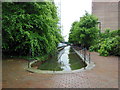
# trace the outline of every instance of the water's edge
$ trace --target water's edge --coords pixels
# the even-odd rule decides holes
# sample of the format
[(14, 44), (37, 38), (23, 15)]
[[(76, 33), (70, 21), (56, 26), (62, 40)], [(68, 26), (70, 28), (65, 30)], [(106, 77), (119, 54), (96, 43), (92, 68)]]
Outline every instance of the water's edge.
[(47, 74), (45, 73), (50, 74), (56, 74), (60, 73), (58, 74), (62, 73), (60, 74), (65, 73), (72, 73), (84, 71), (92, 69), (94, 66), (95, 68), (95, 66), (94, 62), (90, 61), (90, 63), (88, 59), (86, 60), (85, 60), (84, 59), (80, 53), (76, 50), (73, 48), (72, 48), (79, 57), (82, 58), (83, 62), (84, 60), (85, 62), (87, 65), (86, 67), (80, 69), (69, 71), (56, 71), (42, 70), (30, 67), (32, 66), (32, 64), (33, 64), (39, 61), (37, 60), (33, 60), (35, 61), (30, 62), (28, 66), (29, 66), (29, 68), (26, 68), (27, 71), (34, 73), (40, 73)]

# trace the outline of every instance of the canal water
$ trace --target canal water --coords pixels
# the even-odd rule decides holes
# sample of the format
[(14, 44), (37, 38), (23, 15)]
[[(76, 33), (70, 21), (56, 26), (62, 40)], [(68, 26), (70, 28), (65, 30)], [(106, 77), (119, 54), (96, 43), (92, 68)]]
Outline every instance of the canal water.
[(60, 51), (55, 55), (51, 58), (50, 58), (44, 63), (39, 66), (38, 69), (43, 70), (60, 71), (69, 71), (73, 70), (80, 69), (86, 66), (86, 62), (85, 64), (82, 60), (74, 51), (70, 46), (66, 46), (63, 50)]

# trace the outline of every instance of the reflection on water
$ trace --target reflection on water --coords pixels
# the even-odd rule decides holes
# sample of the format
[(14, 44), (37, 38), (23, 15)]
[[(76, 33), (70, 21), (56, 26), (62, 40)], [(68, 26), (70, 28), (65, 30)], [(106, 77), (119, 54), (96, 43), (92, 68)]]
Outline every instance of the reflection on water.
[(76, 55), (76, 53), (72, 50), (70, 46), (66, 46), (63, 50), (61, 50), (58, 54), (53, 57), (49, 59), (44, 63), (39, 66), (39, 69), (44, 70), (48, 70), (61, 71), (59, 70), (66, 71), (71, 71), (72, 70), (79, 69), (85, 66), (85, 63), (83, 63), (80, 57)]
[(68, 54), (69, 56), (70, 46), (68, 46), (64, 48), (61, 52), (65, 52), (63, 53), (62, 54), (59, 60), (58, 61), (60, 64), (61, 62), (61, 68), (65, 71), (70, 71), (71, 69), (69, 61), (69, 57)]

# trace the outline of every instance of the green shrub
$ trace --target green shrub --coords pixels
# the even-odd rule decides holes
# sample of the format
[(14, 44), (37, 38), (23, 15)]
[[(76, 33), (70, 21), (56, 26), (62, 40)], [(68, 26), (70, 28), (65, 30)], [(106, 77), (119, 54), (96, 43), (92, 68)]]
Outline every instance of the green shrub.
[(100, 34), (100, 38), (98, 38), (98, 41), (97, 39), (96, 44), (90, 47), (90, 51), (94, 51), (99, 52), (101, 56), (115, 55), (119, 56), (120, 54), (120, 45), (119, 44), (120, 40), (119, 33), (120, 35), (120, 30), (118, 30), (110, 31), (108, 28), (105, 32)]
[(120, 46), (118, 46), (118, 38), (119, 40), (120, 38), (117, 37), (119, 36), (117, 36), (113, 38), (108, 38), (101, 42), (100, 49), (97, 51), (99, 52), (101, 56), (115, 55), (120, 55), (119, 48), (120, 50)]
[(90, 52), (94, 51), (97, 52), (99, 48), (99, 46), (97, 45), (92, 45), (94, 46), (90, 46), (89, 50)]
[(58, 24), (59, 19), (57, 15), (57, 9), (54, 3), (50, 2), (3, 2), (2, 5), (2, 45), (3, 54), (6, 55), (17, 55), (28, 56), (28, 55), (32, 57), (41, 56), (45, 54), (49, 54), (55, 50), (57, 45), (62, 38)]

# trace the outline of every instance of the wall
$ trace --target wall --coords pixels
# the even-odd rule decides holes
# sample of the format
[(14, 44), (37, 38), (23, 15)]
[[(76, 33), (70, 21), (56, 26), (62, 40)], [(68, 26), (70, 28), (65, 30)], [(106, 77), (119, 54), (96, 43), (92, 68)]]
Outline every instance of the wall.
[[(113, 0), (116, 1), (116, 2), (111, 2), (113, 1), (108, 2), (110, 1), (104, 2), (107, 0), (102, 1), (102, 0), (101, 1), (97, 0), (93, 0), (92, 5), (92, 14), (96, 15), (99, 19), (99, 20), (101, 23), (101, 32), (104, 32), (106, 28), (107, 30), (108, 28), (112, 30), (117, 30), (118, 28), (119, 27), (120, 27), (119, 23), (120, 19), (120, 15), (119, 17), (120, 13), (120, 9), (119, 8), (118, 10), (118, 5), (120, 8), (120, 3), (117, 2), (119, 0)], [(119, 10), (119, 12), (117, 11)]]

